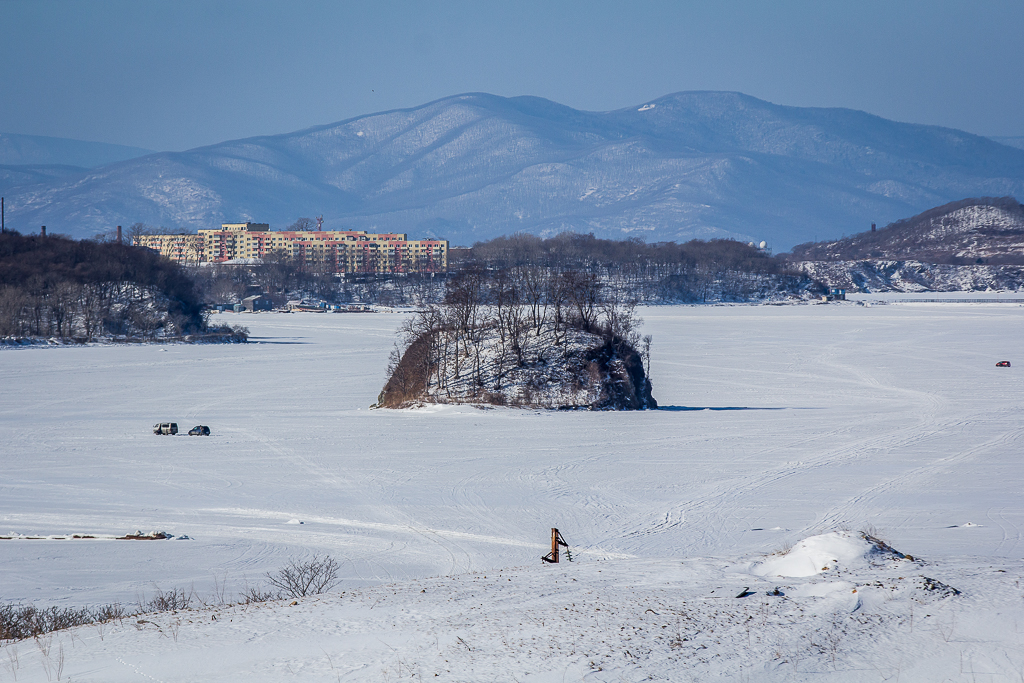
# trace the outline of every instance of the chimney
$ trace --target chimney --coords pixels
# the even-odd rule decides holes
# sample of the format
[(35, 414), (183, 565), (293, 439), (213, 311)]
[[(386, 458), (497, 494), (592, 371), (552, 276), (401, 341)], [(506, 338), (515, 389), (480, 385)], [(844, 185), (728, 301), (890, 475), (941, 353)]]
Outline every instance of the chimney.
[(45, 226), (41, 226), (41, 231), (40, 233), (42, 237), (45, 237), (46, 235), (46, 226), (44, 225)]
[(876, 225), (877, 224), (873, 223), (871, 225), (871, 230), (872, 232), (876, 232)]
[(122, 226), (118, 225), (117, 228), (117, 240), (118, 244), (122, 244)]

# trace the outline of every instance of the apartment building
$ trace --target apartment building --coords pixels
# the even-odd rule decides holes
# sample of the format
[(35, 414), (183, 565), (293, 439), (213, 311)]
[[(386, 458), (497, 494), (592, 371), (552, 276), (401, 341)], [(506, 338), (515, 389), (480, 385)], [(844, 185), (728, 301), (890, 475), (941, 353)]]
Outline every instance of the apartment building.
[[(140, 238), (135, 244), (156, 249), (169, 258), (183, 264), (201, 262), (217, 263), (239, 259), (257, 259), (279, 254), (322, 272), (347, 273), (370, 272), (392, 273), (405, 272), (442, 272), (447, 269), (448, 245), (447, 240), (408, 240), (405, 233), (369, 233), (362, 231), (271, 231), (268, 224), (248, 223), (226, 223), (218, 230), (201, 230), (194, 236), (159, 235)], [(179, 242), (167, 238), (193, 237), (185, 247), (179, 247)], [(198, 251), (202, 253), (198, 259), (193, 255)]]

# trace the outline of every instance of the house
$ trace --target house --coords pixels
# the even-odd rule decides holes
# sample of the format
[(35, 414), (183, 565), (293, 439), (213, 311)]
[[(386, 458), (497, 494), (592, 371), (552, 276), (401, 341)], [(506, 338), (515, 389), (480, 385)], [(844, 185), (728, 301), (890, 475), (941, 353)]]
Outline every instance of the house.
[(244, 298), (241, 303), (245, 311), (251, 312), (264, 311), (268, 311), (273, 309), (273, 302), (271, 298), (265, 295), (261, 294)]

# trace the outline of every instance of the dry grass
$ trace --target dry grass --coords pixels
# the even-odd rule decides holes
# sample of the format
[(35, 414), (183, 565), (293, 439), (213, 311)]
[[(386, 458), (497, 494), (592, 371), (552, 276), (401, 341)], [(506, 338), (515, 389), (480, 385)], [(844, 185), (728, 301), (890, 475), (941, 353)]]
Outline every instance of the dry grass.
[[(0, 604), (0, 642), (37, 638), (51, 632), (88, 624), (104, 624), (146, 614), (190, 609), (197, 604), (201, 607), (225, 604), (223, 583), (217, 583), (213, 599), (204, 599), (196, 595), (194, 591), (178, 588), (165, 591), (158, 590), (150, 599), (141, 594), (137, 601), (137, 609), (129, 610), (117, 602), (96, 607), (74, 608), (52, 606), (41, 608), (31, 605)], [(247, 587), (238, 597), (238, 603), (249, 604), (285, 598), (295, 598), (324, 593), (334, 587), (339, 581), (340, 564), (329, 556), (316, 555), (305, 561), (293, 560), (285, 567), (266, 576), (273, 590), (264, 590), (258, 586), (253, 588)]]

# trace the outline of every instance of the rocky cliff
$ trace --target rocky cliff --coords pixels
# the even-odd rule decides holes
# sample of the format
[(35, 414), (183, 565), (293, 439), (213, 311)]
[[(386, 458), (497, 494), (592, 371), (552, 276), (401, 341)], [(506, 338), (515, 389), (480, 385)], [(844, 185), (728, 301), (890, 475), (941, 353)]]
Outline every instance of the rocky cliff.
[(657, 403), (651, 393), (651, 383), (645, 370), (644, 354), (620, 338), (570, 327), (559, 330), (546, 324), (539, 335), (528, 334), (518, 350), (501, 340), (498, 328), (491, 326), (468, 338), (458, 339), (450, 331), (434, 330), (425, 332), (412, 342), (392, 369), (391, 375), (378, 400), (378, 407), (401, 408), (431, 403), (493, 405), (549, 409), (624, 410), (657, 409)]

